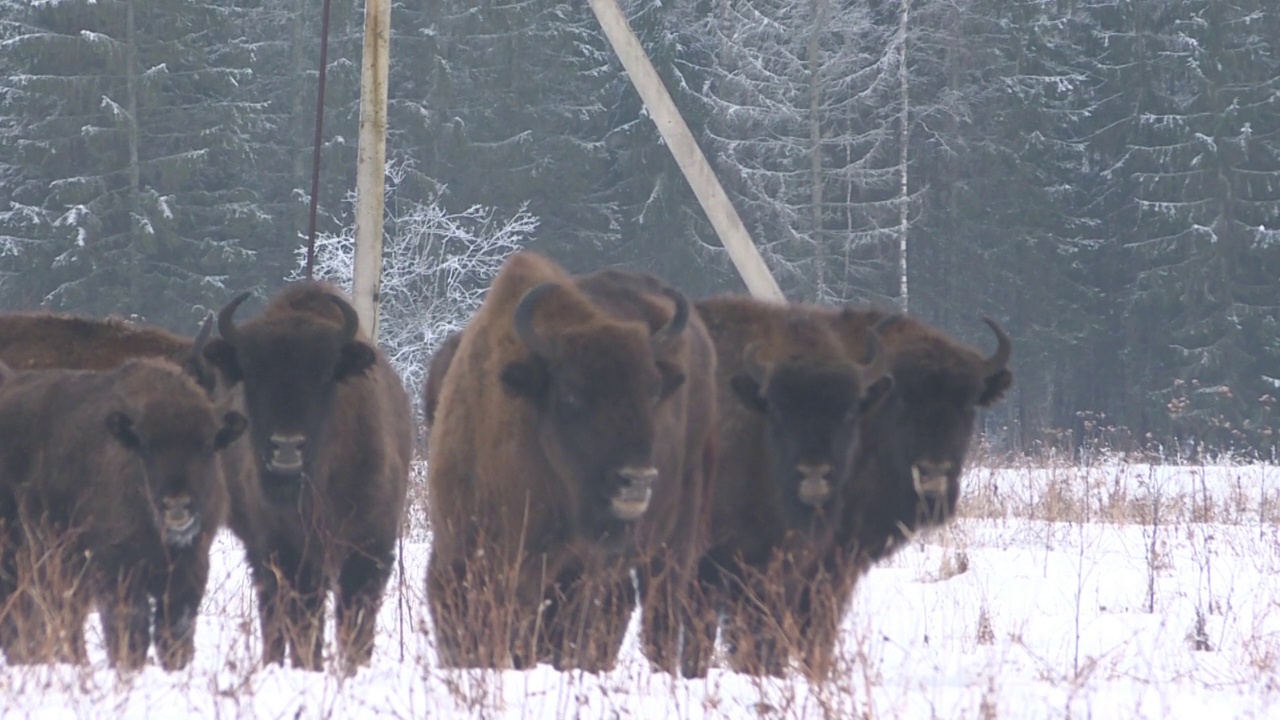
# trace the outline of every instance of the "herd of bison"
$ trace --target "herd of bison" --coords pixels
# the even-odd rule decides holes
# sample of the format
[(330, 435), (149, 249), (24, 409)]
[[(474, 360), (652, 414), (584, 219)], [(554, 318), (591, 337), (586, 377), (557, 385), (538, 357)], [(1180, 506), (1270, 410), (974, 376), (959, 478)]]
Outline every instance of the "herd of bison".
[[(994, 404), (1011, 385), (1010, 339), (991, 319), (996, 348), (989, 356), (912, 317), (869, 308), (833, 307), (725, 296), (693, 301), (652, 275), (615, 269), (574, 276), (538, 253), (519, 252), (507, 260), (464, 330), (448, 338), (430, 361), (422, 394), (431, 550), (424, 584), (437, 657), (444, 667), (610, 669), (638, 607), (642, 652), (656, 669), (689, 677), (704, 676), (717, 659), (738, 672), (779, 675), (792, 668), (819, 679), (832, 669), (840, 623), (859, 578), (879, 561), (952, 516), (978, 407)], [(91, 607), (100, 615), (109, 663), (124, 670), (145, 666), (150, 651), (165, 670), (183, 668), (193, 659), (196, 617), (209, 575), (209, 549), (218, 530), (227, 526), (243, 544), (256, 595), (265, 662), (322, 669), (326, 596), (333, 592), (338, 667), (349, 673), (368, 663), (403, 521), (418, 427), (400, 377), (362, 328), (344, 293), (323, 282), (289, 284), (255, 318), (235, 317), (248, 292), (234, 298), (192, 338), (118, 320), (40, 313), (0, 314), (0, 644), (9, 663), (86, 662), (84, 625)]]

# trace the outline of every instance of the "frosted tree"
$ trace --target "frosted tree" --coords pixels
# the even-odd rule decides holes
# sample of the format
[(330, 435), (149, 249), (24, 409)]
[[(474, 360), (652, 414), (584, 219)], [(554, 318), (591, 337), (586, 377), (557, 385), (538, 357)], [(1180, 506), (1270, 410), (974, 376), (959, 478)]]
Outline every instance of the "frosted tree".
[(202, 3), (67, 0), (56, 3), (9, 3), (3, 8), (6, 75), (0, 82), (0, 111), (8, 120), (0, 130), (8, 171), (0, 179), (5, 247), (24, 249), (19, 263), (9, 264), (0, 293), (11, 306), (40, 305), (72, 311), (138, 313), (157, 323), (183, 327), (224, 294), (223, 278), (251, 266), (240, 239), (254, 235), (262, 215), (251, 194), (231, 178), (252, 113), (251, 106), (234, 102), (231, 89), (247, 76), (231, 16), (220, 6)]
[[(538, 226), (538, 220), (523, 208), (509, 215), (491, 207), (474, 205), (461, 211), (449, 211), (443, 191), (423, 202), (399, 196), (397, 189), (410, 174), (406, 164), (392, 164), (387, 173), (386, 230), (381, 284), (378, 340), (415, 398), (429, 357), (449, 333), (462, 329), (480, 304), (491, 280), (507, 256), (527, 244)], [(317, 238), (313, 277), (335, 283), (350, 292), (355, 243), (353, 222), (338, 233), (321, 233)], [(289, 280), (301, 279), (306, 263), (306, 248), (297, 250), (298, 266)], [(354, 205), (352, 193), (347, 200)]]
[(708, 39), (708, 79), (697, 95), (705, 107), (708, 151), (716, 158), (718, 172), (782, 285), (791, 297), (830, 301), (865, 298), (873, 277), (886, 268), (876, 260), (897, 229), (897, 157), (893, 127), (897, 85), (890, 43), (892, 28), (879, 26), (863, 4), (820, 0), (753, 0), (737, 3), (713, 3), (700, 22)]

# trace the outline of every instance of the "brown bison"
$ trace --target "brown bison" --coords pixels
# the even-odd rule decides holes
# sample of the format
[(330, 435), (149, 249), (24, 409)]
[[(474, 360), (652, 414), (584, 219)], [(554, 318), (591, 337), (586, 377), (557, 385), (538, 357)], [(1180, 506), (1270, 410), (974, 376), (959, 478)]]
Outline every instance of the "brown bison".
[(144, 665), (152, 638), (153, 602), (157, 657), (166, 671), (185, 667), (193, 657), (195, 621), (209, 572), (209, 547), (227, 512), (227, 492), (217, 455), (241, 435), (248, 421), (238, 411), (217, 412), (206, 392), (178, 367), (163, 360), (135, 359), (106, 372), (57, 370), (16, 372), (0, 368), (0, 517), (5, 539), (0, 566), (0, 605), (8, 610), (0, 621), (0, 641), (10, 662), (46, 660), (85, 661), (83, 626), (89, 603), (96, 603), (102, 622), (111, 666), (130, 670)]
[(62, 314), (34, 312), (0, 314), (0, 359), (16, 371), (59, 368), (90, 370), (104, 370), (113, 368), (132, 358), (150, 357), (168, 359), (181, 367), (212, 395), (217, 377), (199, 353), (211, 331), (213, 318), (211, 312), (205, 319), (195, 338), (175, 334), (161, 328), (136, 324), (116, 318), (101, 319)]
[(433, 541), (428, 570), (428, 593), (440, 660), (445, 666), (523, 668), (545, 660), (560, 668), (607, 669), (613, 665), (637, 599), (630, 572), (639, 570), (644, 603), (644, 650), (655, 664), (672, 671), (681, 663), (678, 641), (685, 625), (707, 621), (686, 613), (702, 539), (708, 476), (714, 464), (714, 353), (703, 327), (682, 295), (652, 277), (613, 270), (575, 278), (542, 256), (525, 252), (510, 257), (488, 291), (484, 304), (468, 324), (444, 380), (429, 443), (428, 480)]
[(717, 598), (731, 665), (742, 672), (780, 674), (790, 652), (830, 629), (814, 625), (815, 618), (825, 616), (813, 606), (829, 602), (830, 583), (839, 559), (838, 533), (864, 413), (893, 387), (886, 355), (873, 340), (855, 362), (820, 313), (809, 307), (775, 303), (744, 297), (721, 297), (700, 301), (696, 306), (715, 343), (718, 356), (719, 438), (722, 453), (715, 480), (711, 548), (702, 564), (702, 579), (708, 594)]
[(295, 666), (316, 670), (321, 666), (325, 593), (333, 585), (341, 660), (348, 673), (371, 660), (377, 615), (391, 569), (401, 525), (413, 445), (413, 424), (409, 400), (398, 376), (381, 353), (360, 330), (356, 311), (335, 287), (321, 282), (296, 282), (275, 296), (260, 315), (237, 325), (233, 317), (248, 293), (236, 297), (218, 313), (219, 335), (205, 347), (204, 356), (238, 391), (250, 423), (251, 455), (229, 478), (232, 497), (230, 527), (244, 543), (257, 594), (266, 662), (283, 663), (287, 643)]
[(461, 341), (462, 333), (458, 331), (449, 334), (436, 350), (428, 364), (422, 392), (422, 407), (424, 422), (424, 432), (428, 437), (434, 419), (444, 378)]

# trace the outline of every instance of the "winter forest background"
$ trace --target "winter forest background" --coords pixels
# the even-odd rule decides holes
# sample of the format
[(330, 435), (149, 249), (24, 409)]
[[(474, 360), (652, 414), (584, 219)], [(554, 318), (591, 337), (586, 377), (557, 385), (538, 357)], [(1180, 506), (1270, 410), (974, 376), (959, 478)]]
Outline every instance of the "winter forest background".
[[(1267, 0), (625, 0), (621, 3), (790, 300), (900, 305), (987, 350), (993, 341), (978, 317), (998, 318), (1015, 340), (1013, 393), (984, 419), (987, 438), (1003, 450), (1071, 449), (1099, 441), (1180, 456), (1197, 446), (1275, 459), (1280, 417), (1280, 3)], [(197, 318), (245, 288), (265, 297), (297, 274), (306, 228), (322, 0), (0, 0), (0, 310), (43, 308), (100, 315), (121, 313), (190, 333)], [(577, 272), (615, 264), (655, 272), (693, 296), (744, 290), (583, 0), (424, 0), (395, 3), (392, 21), (388, 207), (388, 272), (439, 297), (477, 297), (486, 272), (454, 262), (449, 238), (476, 238), (543, 251)], [(355, 165), (363, 3), (333, 0), (319, 223), (329, 249), (349, 240)], [(392, 348), (434, 343), (458, 306), (446, 303), (418, 319), (416, 337), (383, 338)], [(905, 237), (908, 296), (902, 298), (898, 265)]]

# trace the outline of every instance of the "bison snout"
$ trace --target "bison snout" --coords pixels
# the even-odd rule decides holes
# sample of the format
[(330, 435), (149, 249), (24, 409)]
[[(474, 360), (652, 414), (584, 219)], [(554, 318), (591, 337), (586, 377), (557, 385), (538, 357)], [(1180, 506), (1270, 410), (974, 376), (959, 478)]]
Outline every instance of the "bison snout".
[(801, 464), (796, 467), (799, 476), (798, 495), (802, 503), (815, 506), (820, 505), (826, 501), (831, 495), (831, 485), (830, 476), (832, 469), (830, 464), (812, 465)]
[(943, 497), (947, 495), (950, 484), (949, 475), (954, 465), (949, 461), (934, 462), (922, 460), (912, 465), (911, 469), (914, 489), (922, 497)]
[(194, 508), (190, 497), (186, 495), (181, 495), (163, 498), (162, 521), (167, 544), (177, 546), (186, 546), (193, 540), (199, 529), (197, 513)]
[(272, 471), (283, 474), (296, 474), (301, 472), (303, 468), (303, 453), (306, 443), (305, 435), (282, 435), (274, 434), (269, 438), (270, 452), (266, 462)]
[(626, 467), (618, 471), (621, 481), (621, 485), (611, 501), (611, 510), (618, 519), (630, 521), (638, 518), (646, 512), (652, 495), (652, 488), (659, 475), (658, 471), (651, 467), (640, 468)]

